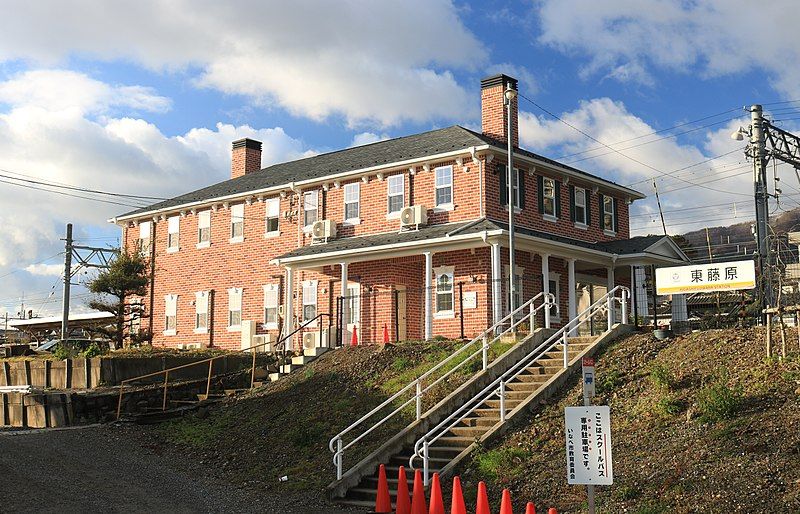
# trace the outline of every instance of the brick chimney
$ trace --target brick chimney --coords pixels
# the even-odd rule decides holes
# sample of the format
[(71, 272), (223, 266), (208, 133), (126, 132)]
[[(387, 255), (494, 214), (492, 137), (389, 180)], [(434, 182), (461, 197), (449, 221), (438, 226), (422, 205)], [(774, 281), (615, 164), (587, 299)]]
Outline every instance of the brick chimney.
[[(481, 82), (482, 133), (486, 135), (507, 143), (507, 111), (504, 101), (504, 92), (509, 84), (514, 91), (518, 89), (518, 80), (503, 74), (500, 74), (485, 78)], [(512, 143), (515, 147), (519, 147), (518, 124), (518, 100), (516, 96), (512, 101)]]
[(252, 139), (245, 138), (232, 142), (231, 178), (236, 178), (255, 171), (259, 171), (261, 167), (262, 143)]

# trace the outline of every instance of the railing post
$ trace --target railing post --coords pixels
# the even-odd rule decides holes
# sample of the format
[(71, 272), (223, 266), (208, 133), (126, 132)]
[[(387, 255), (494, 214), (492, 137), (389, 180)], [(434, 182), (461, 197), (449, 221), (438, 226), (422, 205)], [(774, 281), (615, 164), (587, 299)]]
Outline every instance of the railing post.
[(484, 333), (482, 343), (482, 370), (486, 370), (488, 366), (488, 337)]
[(429, 444), (426, 438), (423, 442), (423, 483), (427, 488), (429, 481)]
[(550, 310), (549, 297), (546, 297), (546, 304), (544, 308), (544, 320), (545, 328), (548, 329), (550, 328), (550, 320), (551, 314)]
[(562, 337), (563, 355), (563, 367), (566, 369), (568, 366), (569, 359), (568, 346), (568, 338), (567, 334), (568, 330), (564, 330)]
[(256, 350), (254, 346), (252, 349), (251, 347), (252, 357), (251, 378), (250, 388), (252, 389), (254, 386), (255, 379), (256, 357)]
[(622, 291), (621, 303), (622, 313), (622, 318), (621, 322), (627, 325), (628, 321), (628, 301), (629, 295), (628, 290), (624, 289)]
[(505, 405), (505, 382), (501, 380), (499, 393), (500, 399), (500, 421), (505, 423), (505, 416), (506, 412)]
[(337, 480), (341, 480), (342, 476), (343, 464), (343, 460), (342, 439), (338, 437), (337, 442), (336, 464), (337, 466)]
[(117, 409), (116, 419), (119, 420), (121, 413), (122, 398), (123, 394), (124, 382), (121, 382), (120, 385)]
[(210, 393), (210, 387), (212, 374), (213, 364), (214, 360), (210, 360), (209, 363), (209, 368), (207, 378), (206, 398), (207, 400)]
[(166, 371), (165, 374), (163, 397), (162, 406), (162, 411), (166, 411), (167, 399), (168, 381), (169, 371)]
[(529, 330), (531, 334), (534, 332), (535, 328), (535, 306), (533, 300), (529, 305), (529, 326), (530, 330)]
[(610, 293), (607, 298), (607, 330), (610, 331), (613, 325), (613, 297)]
[(422, 411), (422, 388), (421, 383), (418, 378), (416, 381), (416, 418), (418, 421), (421, 417)]

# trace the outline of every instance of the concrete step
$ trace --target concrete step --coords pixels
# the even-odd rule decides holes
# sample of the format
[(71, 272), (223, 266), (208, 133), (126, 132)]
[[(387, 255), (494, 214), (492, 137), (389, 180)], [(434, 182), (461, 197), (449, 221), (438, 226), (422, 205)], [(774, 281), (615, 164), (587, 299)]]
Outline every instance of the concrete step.
[(276, 373), (270, 373), (268, 379), (272, 382), (279, 380), (279, 379), (287, 374), (278, 372)]
[(475, 437), (451, 436), (445, 436), (437, 439), (433, 448), (429, 447), (429, 451), (434, 448), (437, 449), (446, 448), (450, 448), (454, 447), (459, 448), (464, 448), (470, 445), (475, 441)]
[(476, 427), (490, 427), (495, 425), (499, 420), (499, 412), (498, 410), (495, 416), (482, 416), (468, 417), (461, 420), (461, 426)]
[(509, 401), (514, 401), (518, 400), (521, 401), (526, 399), (532, 395), (536, 391), (527, 391), (509, 390), (507, 386), (506, 391), (506, 402), (508, 407)]
[(324, 347), (313, 347), (315, 348), (305, 349), (303, 354), (308, 357), (318, 357), (327, 352), (330, 351), (330, 348)]
[[(508, 412), (514, 408), (522, 402), (522, 399), (511, 399), (507, 398), (505, 401), (506, 412)], [(496, 399), (486, 400), (483, 405), (490, 407), (499, 411), (500, 405), (500, 398)]]
[(546, 382), (550, 377), (550, 375), (545, 375), (543, 369), (539, 368), (527, 368), (523, 373), (519, 374), (516, 378), (519, 382), (534, 383), (540, 384)]
[(253, 388), (259, 388), (263, 386), (264, 384), (264, 382), (262, 381), (254, 381), (253, 384)]
[(218, 398), (224, 398), (226, 395), (217, 392), (213, 392), (207, 395), (205, 394), (197, 394), (197, 397), (199, 401), (204, 401), (209, 399)]
[(316, 357), (303, 355), (301, 356), (296, 356), (291, 359), (291, 366), (303, 366), (313, 361)]
[(455, 436), (465, 437), (472, 438), (478, 438), (482, 436), (489, 428), (489, 426), (456, 426), (450, 429), (449, 433)]
[(224, 392), (225, 396), (231, 397), (248, 391), (248, 389), (225, 389)]
[(514, 381), (506, 384), (506, 390), (509, 392), (524, 392), (530, 394), (538, 390), (543, 382), (523, 381)]

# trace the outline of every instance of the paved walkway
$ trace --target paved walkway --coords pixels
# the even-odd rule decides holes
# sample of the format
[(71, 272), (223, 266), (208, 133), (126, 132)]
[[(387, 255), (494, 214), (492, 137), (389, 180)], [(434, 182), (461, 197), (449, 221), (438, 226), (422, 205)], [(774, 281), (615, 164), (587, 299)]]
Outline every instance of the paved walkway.
[(0, 480), (2, 495), (0, 511), (7, 512), (271, 512), (291, 514), (306, 514), (306, 510), (296, 510), (263, 497), (193, 478), (175, 469), (151, 451), (124, 437), (120, 430), (110, 426), (96, 426), (88, 428), (15, 432), (0, 431)]

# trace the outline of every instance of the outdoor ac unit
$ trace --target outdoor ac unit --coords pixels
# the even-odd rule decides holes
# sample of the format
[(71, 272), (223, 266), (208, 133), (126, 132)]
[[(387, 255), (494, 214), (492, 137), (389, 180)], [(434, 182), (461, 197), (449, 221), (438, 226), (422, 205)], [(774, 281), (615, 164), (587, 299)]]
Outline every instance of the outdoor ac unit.
[(178, 345), (178, 349), (185, 350), (196, 349), (200, 349), (202, 344), (198, 343), (184, 343)]
[(320, 331), (318, 330), (306, 332), (303, 333), (303, 349), (312, 349), (318, 347), (330, 347), (332, 338), (335, 333), (335, 327), (330, 330), (326, 329), (322, 330), (322, 341), (320, 341)]
[(402, 208), (400, 216), (401, 229), (408, 228), (412, 228), (416, 229), (421, 225), (425, 225), (427, 222), (427, 209), (421, 205), (415, 205)]
[(325, 241), (336, 236), (336, 225), (330, 220), (318, 220), (312, 224), (312, 239), (319, 241)]
[(264, 352), (271, 353), (274, 351), (273, 344), (275, 341), (275, 337), (271, 334), (265, 334), (261, 335), (257, 335), (253, 336), (253, 347), (260, 345), (264, 345), (256, 348), (255, 349), (256, 352)]

